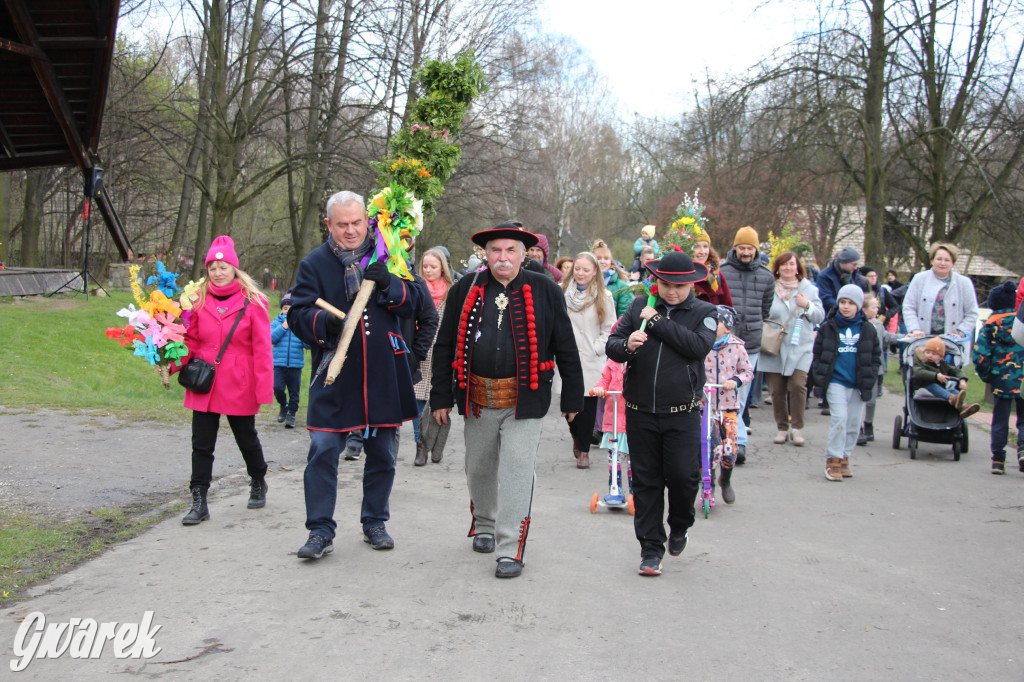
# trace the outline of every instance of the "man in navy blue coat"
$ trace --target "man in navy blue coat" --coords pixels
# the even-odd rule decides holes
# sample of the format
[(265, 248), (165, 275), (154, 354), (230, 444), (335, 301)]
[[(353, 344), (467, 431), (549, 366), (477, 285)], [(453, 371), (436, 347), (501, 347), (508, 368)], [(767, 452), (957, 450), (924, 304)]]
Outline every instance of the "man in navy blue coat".
[[(369, 233), (364, 199), (353, 192), (339, 192), (328, 199), (325, 211), (329, 238), (300, 263), (288, 316), (289, 328), (312, 348), (313, 379), (310, 386), (307, 425), (311, 440), (304, 477), (308, 540), (298, 552), (299, 558), (318, 559), (332, 550), (337, 525), (333, 518), (337, 494), (338, 459), (349, 431), (363, 430), (365, 454), (361, 516), (364, 540), (375, 549), (391, 549), (395, 546), (384, 525), (389, 518), (389, 498), (394, 479), (398, 427), (418, 414), (407, 356), (410, 352), (401, 334), (398, 318), (415, 317), (423, 301), (420, 287), (389, 273), (383, 262), (368, 263), (376, 245)], [(347, 314), (364, 278), (376, 284), (349, 349), (340, 374), (331, 386), (325, 385), (326, 367), (338, 342), (344, 322), (314, 304), (320, 297)]]

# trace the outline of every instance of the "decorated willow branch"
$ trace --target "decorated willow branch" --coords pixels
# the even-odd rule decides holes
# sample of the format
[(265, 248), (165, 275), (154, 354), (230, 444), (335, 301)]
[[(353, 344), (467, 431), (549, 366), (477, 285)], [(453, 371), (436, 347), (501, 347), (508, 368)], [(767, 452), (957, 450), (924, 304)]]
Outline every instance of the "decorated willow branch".
[[(461, 157), (461, 150), (457, 143), (465, 114), (473, 99), (486, 90), (484, 74), (470, 51), (450, 62), (428, 61), (415, 75), (425, 93), (414, 105), (407, 125), (391, 139), (388, 156), (382, 161), (370, 164), (377, 172), (378, 191), (368, 205), (369, 228), (374, 231), (377, 248), (361, 262), (363, 268), (374, 262), (384, 262), (390, 273), (411, 282), (413, 277), (408, 264), (410, 257), (407, 249), (423, 227), (424, 212), (432, 214), (435, 201), (443, 194), (445, 184), (455, 170)], [(331, 385), (340, 373), (350, 344), (374, 287), (373, 281), (364, 280), (346, 319), (337, 350), (330, 362), (324, 384)]]

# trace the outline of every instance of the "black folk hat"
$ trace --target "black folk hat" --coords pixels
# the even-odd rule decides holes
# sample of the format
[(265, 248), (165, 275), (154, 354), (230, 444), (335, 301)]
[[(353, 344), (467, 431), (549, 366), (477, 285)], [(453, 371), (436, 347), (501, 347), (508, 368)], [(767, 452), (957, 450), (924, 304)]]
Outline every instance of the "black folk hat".
[(660, 259), (648, 261), (645, 266), (655, 277), (668, 283), (681, 284), (697, 282), (706, 280), (708, 276), (708, 268), (702, 264), (693, 262), (687, 254), (677, 251), (671, 251)]
[(487, 242), (496, 239), (510, 239), (523, 242), (526, 248), (530, 248), (538, 243), (537, 237), (532, 233), (512, 223), (505, 222), (496, 226), (496, 227), (478, 232), (472, 235), (471, 240), (479, 246), (486, 247)]

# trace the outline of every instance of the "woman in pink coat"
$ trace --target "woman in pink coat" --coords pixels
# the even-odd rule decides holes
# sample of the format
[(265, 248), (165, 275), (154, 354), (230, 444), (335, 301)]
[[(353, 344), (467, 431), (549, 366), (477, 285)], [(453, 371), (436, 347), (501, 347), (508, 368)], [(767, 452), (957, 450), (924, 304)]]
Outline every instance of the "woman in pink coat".
[(210, 393), (202, 394), (186, 390), (184, 407), (193, 410), (192, 429), (192, 473), (190, 483), (192, 508), (182, 520), (183, 525), (195, 525), (210, 518), (207, 503), (207, 494), (212, 478), (215, 447), (221, 414), (226, 416), (251, 478), (249, 509), (264, 507), (268, 488), (265, 478), (267, 466), (255, 426), (255, 417), (261, 405), (273, 402), (273, 362), (267, 301), (249, 275), (238, 269), (239, 263), (233, 240), (226, 236), (219, 236), (213, 242), (205, 260), (207, 276), (198, 289), (185, 338), (190, 357), (198, 357), (213, 365), (236, 319), (238, 323), (216, 368), (215, 378)]

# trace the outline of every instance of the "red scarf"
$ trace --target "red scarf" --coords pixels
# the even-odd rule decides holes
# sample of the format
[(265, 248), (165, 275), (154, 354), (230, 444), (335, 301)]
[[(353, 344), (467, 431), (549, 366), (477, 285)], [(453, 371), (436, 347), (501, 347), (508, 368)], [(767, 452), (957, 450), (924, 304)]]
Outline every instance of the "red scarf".
[(446, 296), (449, 288), (447, 283), (443, 278), (439, 278), (435, 281), (425, 280), (429, 291), (434, 303), (435, 308), (438, 308)]

